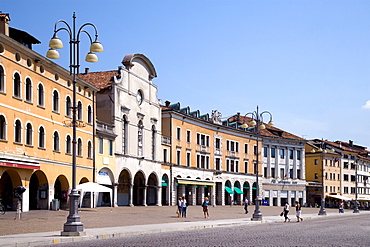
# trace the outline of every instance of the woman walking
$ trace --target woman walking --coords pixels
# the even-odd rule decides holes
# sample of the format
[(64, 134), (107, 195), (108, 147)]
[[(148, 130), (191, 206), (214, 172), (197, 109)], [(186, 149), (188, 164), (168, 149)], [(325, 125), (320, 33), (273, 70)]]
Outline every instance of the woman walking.
[(296, 212), (297, 222), (303, 221), (303, 218), (301, 216), (301, 204), (297, 201), (295, 202), (296, 206)]
[(187, 202), (185, 198), (186, 197), (182, 197), (181, 204), (182, 202), (182, 209), (181, 207), (182, 213), (182, 217), (186, 218), (187, 212)]
[(285, 219), (284, 223), (285, 222), (288, 220), (288, 222), (290, 222), (290, 218), (288, 216), (290, 208), (289, 204), (287, 203), (286, 203), (283, 209), (283, 214)]

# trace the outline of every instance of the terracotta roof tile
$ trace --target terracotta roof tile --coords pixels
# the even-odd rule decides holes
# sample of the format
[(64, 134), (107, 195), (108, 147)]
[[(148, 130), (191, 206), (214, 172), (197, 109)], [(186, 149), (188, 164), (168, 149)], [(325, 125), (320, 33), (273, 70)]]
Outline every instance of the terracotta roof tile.
[(112, 85), (112, 78), (113, 76), (117, 76), (119, 75), (117, 70), (112, 71), (95, 72), (91, 72), (84, 74), (79, 74), (78, 77), (88, 82), (101, 89), (107, 88), (108, 86)]

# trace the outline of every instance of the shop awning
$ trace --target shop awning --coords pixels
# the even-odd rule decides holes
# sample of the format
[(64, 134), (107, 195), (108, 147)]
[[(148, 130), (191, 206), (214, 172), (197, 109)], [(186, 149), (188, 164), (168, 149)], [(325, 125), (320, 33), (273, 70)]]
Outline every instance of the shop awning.
[(167, 186), (169, 185), (165, 182), (162, 182), (162, 186)]
[(10, 167), (15, 168), (32, 169), (40, 170), (40, 166), (39, 163), (32, 162), (28, 162), (15, 160), (5, 160), (1, 159), (0, 162), (0, 166)]
[[(370, 196), (363, 195), (359, 195), (357, 198), (358, 201), (370, 201)], [(355, 200), (355, 198), (352, 199)]]
[(181, 179), (176, 179), (178, 180), (178, 184), (186, 184), (201, 185), (205, 185), (214, 186), (215, 184), (215, 183), (211, 181), (197, 180), (199, 181), (195, 180), (191, 180)]
[(328, 195), (328, 196), (336, 199), (345, 200), (352, 200), (350, 198), (340, 195)]
[(241, 189), (237, 187), (234, 187), (234, 191), (238, 194), (243, 194), (243, 191), (239, 190)]
[(243, 189), (250, 189), (250, 187), (243, 187)]
[(230, 194), (234, 194), (234, 192), (230, 187), (226, 186), (225, 187), (226, 192), (228, 192)]

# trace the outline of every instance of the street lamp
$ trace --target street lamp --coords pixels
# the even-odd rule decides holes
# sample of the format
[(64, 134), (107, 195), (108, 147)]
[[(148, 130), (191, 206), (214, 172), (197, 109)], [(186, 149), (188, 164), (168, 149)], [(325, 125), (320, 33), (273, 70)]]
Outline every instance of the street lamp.
[[(59, 20), (55, 23), (53, 36), (49, 43), (50, 48), (45, 56), (51, 59), (57, 59), (60, 57), (57, 49), (63, 48), (63, 42), (57, 37), (57, 33), (62, 30), (66, 31), (69, 35), (70, 51), (70, 72), (73, 76), (73, 95), (72, 116), (73, 139), (72, 142), (72, 189), (69, 195), (69, 214), (63, 230), (61, 233), (62, 236), (76, 236), (85, 234), (83, 226), (83, 223), (80, 222), (80, 218), (78, 214), (78, 203), (79, 195), (76, 189), (76, 129), (77, 125), (76, 114), (77, 110), (76, 101), (76, 76), (79, 72), (79, 52), (80, 34), (85, 33), (89, 37), (91, 45), (90, 50), (85, 59), (88, 62), (97, 62), (98, 58), (94, 52), (103, 52), (103, 47), (99, 41), (98, 43), (98, 32), (96, 26), (90, 23), (85, 23), (76, 31), (76, 16), (73, 12), (73, 19), (72, 28), (65, 20)], [(92, 41), (91, 35), (87, 31), (82, 28), (89, 26), (94, 27), (95, 33), (95, 41)], [(65, 24), (65, 27), (56, 28), (59, 23)]]
[(354, 163), (355, 167), (355, 202), (354, 209), (353, 213), (360, 213), (358, 206), (358, 180), (357, 176), (358, 170), (358, 163), (356, 163), (358, 162)]
[[(247, 113), (245, 116), (246, 117), (251, 114), (251, 120), (248, 125), (246, 122), (240, 127), (247, 129), (245, 128), (253, 127), (256, 135), (257, 141), (256, 166), (255, 170), (256, 174), (256, 192), (255, 205), (255, 209), (253, 215), (251, 219), (253, 221), (261, 221), (262, 219), (262, 214), (260, 210), (259, 189), (259, 185), (258, 181), (259, 177), (259, 140), (260, 130), (266, 128), (263, 121), (263, 115), (265, 114), (269, 114), (270, 118), (269, 122), (268, 123), (269, 126), (273, 126), (274, 124), (272, 120), (272, 115), (270, 112), (266, 111), (259, 113), (259, 110), (258, 105), (256, 111)], [(243, 120), (246, 121), (246, 118)]]
[[(327, 215), (325, 208), (325, 199), (324, 182), (324, 154), (327, 153), (326, 146), (324, 142), (322, 141), (320, 142), (320, 146), (318, 150), (320, 152), (321, 152), (322, 170), (322, 187), (321, 202), (320, 209), (318, 215)], [(315, 151), (316, 150), (312, 150), (313, 154)]]

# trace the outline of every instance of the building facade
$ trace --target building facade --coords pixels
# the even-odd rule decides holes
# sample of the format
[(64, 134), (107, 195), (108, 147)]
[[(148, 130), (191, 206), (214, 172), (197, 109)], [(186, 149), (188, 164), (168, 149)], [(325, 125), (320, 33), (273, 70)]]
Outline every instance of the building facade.
[(157, 87), (151, 82), (157, 75), (154, 66), (144, 54), (130, 54), (125, 56), (122, 62), (124, 66), (115, 71), (95, 72), (85, 71), (80, 77), (100, 88), (96, 98), (97, 121), (108, 124), (112, 126), (111, 140), (115, 135), (114, 146), (114, 153), (115, 165), (103, 163), (98, 170), (98, 183), (105, 184), (114, 189), (114, 204), (118, 206), (151, 205), (161, 205), (161, 155), (161, 110), (160, 103), (157, 97)]
[[(49, 209), (52, 199), (58, 199), (62, 208), (67, 208), (68, 192), (71, 186), (72, 168), (72, 130), (71, 126), (72, 118), (71, 108), (72, 104), (72, 77), (68, 71), (40, 55), (32, 50), (32, 45), (40, 42), (29, 34), (8, 26), (10, 19), (8, 14), (0, 13), (0, 154), (0, 196), (4, 205), (9, 209), (15, 209), (18, 204), (18, 199), (14, 194), (14, 189), (22, 185), (26, 190), (23, 195), (22, 210), (27, 211), (31, 209)], [(77, 80), (78, 91), (77, 95), (78, 109), (77, 148), (77, 182), (91, 181), (93, 166), (93, 134), (94, 108), (93, 95), (98, 89), (82, 80)]]

